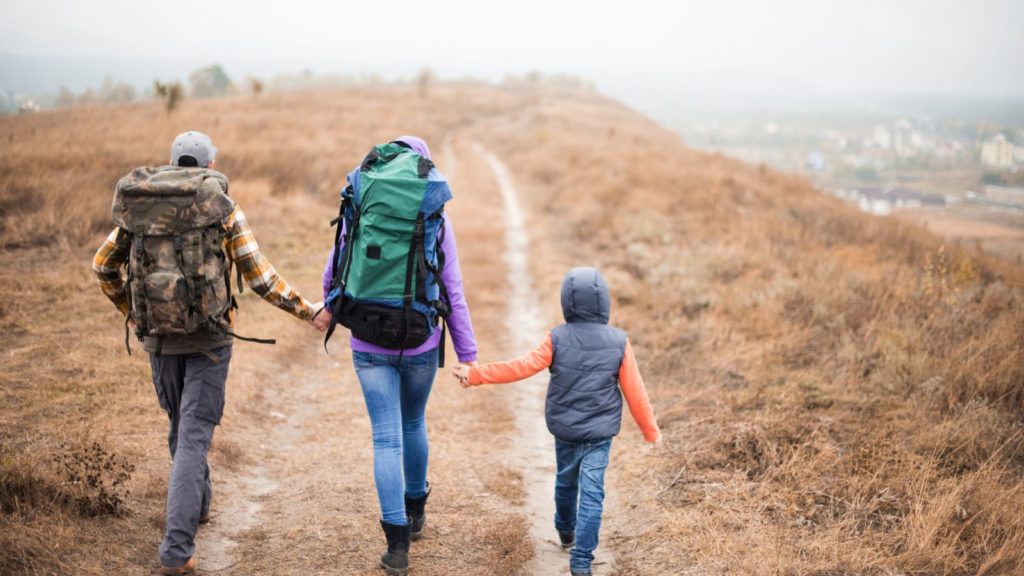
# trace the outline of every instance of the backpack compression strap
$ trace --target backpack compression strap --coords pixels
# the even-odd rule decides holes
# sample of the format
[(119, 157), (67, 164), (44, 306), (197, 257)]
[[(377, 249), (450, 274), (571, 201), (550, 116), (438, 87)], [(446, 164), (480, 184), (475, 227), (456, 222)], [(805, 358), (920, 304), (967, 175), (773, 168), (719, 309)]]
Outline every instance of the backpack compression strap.
[[(402, 350), (408, 348), (412, 313), (413, 287), (413, 277), (417, 270), (417, 265), (422, 258), (421, 254), (424, 248), (424, 240), (425, 230), (423, 214), (421, 212), (417, 217), (414, 234), (408, 254), (404, 288), (403, 294), (404, 314), (405, 319), (403, 329), (405, 333)], [(425, 276), (420, 280), (425, 282)]]
[[(332, 290), (337, 289), (338, 293), (335, 299), (336, 304), (332, 305), (332, 316), (330, 324), (325, 334), (324, 343), (325, 353), (327, 349), (327, 344), (334, 332), (338, 323), (338, 319), (344, 299), (345, 288), (352, 261), (353, 243), (358, 229), (360, 214), (358, 207), (353, 206), (353, 216), (351, 224), (346, 230), (345, 249), (344, 255), (338, 253), (340, 249), (341, 231), (347, 204), (351, 202), (349, 197), (343, 195), (339, 216), (331, 222), (336, 226), (335, 237), (335, 257), (332, 262)], [(343, 256), (344, 262), (338, 265)]]
[(124, 340), (127, 353), (130, 357), (132, 353), (130, 346), (130, 329), (129, 324), (132, 319), (132, 315), (134, 310), (132, 292), (133, 275), (130, 263), (125, 266), (126, 270), (126, 276), (124, 289), (128, 305), (128, 312), (125, 316), (124, 328), (125, 336)]
[[(145, 263), (145, 241), (144, 234), (140, 233), (133, 236), (133, 252), (134, 258), (129, 258), (127, 269), (126, 293), (128, 294), (130, 306), (129, 317), (138, 309), (138, 317), (134, 318), (136, 325), (136, 335), (138, 336), (148, 329), (148, 311), (145, 298), (135, 299), (132, 294), (133, 284), (137, 283), (144, 277)], [(130, 356), (128, 316), (126, 317), (125, 326), (125, 344)]]
[(261, 344), (268, 344), (272, 345), (276, 344), (276, 339), (267, 339), (247, 337), (236, 334), (231, 330), (225, 327), (216, 319), (211, 316), (208, 319), (208, 323), (214, 331), (227, 336), (243, 341)]

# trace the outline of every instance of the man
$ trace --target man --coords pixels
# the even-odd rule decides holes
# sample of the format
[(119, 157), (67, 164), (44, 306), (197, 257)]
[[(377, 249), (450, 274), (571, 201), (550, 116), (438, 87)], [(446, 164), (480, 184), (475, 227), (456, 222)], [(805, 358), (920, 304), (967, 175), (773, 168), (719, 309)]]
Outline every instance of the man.
[[(223, 413), (226, 381), (232, 350), (235, 305), (230, 286), (232, 263), (246, 283), (265, 300), (304, 321), (312, 322), (315, 308), (282, 279), (261, 252), (240, 208), (227, 195), (227, 178), (212, 169), (216, 150), (208, 136), (195, 131), (181, 134), (172, 143), (171, 166), (137, 169), (118, 183), (114, 205), (115, 228), (95, 255), (93, 266), (102, 290), (126, 318), (126, 326), (134, 329), (149, 354), (153, 379), (160, 405), (170, 418), (168, 441), (173, 462), (168, 488), (165, 537), (160, 547), (161, 575), (190, 574), (196, 566), (194, 538), (199, 524), (209, 522), (212, 491), (207, 455), (213, 432)], [(325, 330), (322, 319), (314, 325)]]

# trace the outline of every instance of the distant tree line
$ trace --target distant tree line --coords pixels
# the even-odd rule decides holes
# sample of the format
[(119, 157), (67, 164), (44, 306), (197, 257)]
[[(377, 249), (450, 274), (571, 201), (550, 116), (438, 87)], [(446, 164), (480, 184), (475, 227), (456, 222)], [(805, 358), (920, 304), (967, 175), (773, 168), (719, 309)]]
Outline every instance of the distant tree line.
[[(0, 115), (26, 111), (25, 102), (29, 102), (31, 111), (38, 108), (37, 104), (47, 107), (67, 108), (100, 104), (112, 104), (158, 99), (168, 113), (173, 113), (186, 98), (204, 99), (240, 94), (260, 95), (265, 91), (275, 92), (305, 90), (322, 90), (361, 86), (373, 86), (395, 84), (410, 84), (416, 87), (421, 98), (428, 98), (433, 88), (441, 82), (436, 74), (427, 67), (411, 78), (386, 79), (375, 73), (314, 74), (312, 70), (306, 69), (297, 74), (278, 74), (266, 81), (252, 77), (246, 77), (237, 85), (220, 64), (213, 64), (195, 70), (188, 75), (187, 82), (154, 80), (152, 85), (140, 91), (130, 84), (107, 76), (98, 88), (90, 88), (77, 94), (65, 85), (61, 87), (56, 96), (41, 96), (34, 99), (0, 94)], [(502, 83), (506, 85), (530, 89), (541, 88), (592, 91), (594, 84), (580, 77), (562, 74), (546, 74), (535, 70), (519, 76), (507, 76)], [(489, 83), (472, 77), (450, 82), (468, 84)]]
[[(214, 64), (193, 71), (188, 77), (188, 89), (181, 81), (165, 82), (158, 79), (153, 82), (152, 86), (139, 93), (134, 86), (107, 76), (99, 88), (90, 88), (77, 94), (66, 86), (62, 86), (53, 100), (53, 106), (59, 108), (132, 102), (141, 99), (160, 99), (170, 113), (186, 98), (216, 98), (241, 92), (221, 65)], [(242, 89), (256, 95), (262, 93), (264, 86), (263, 81), (253, 78), (247, 78)]]
[(136, 99), (136, 89), (127, 83), (116, 81), (111, 77), (107, 75), (98, 89), (88, 89), (75, 95), (67, 86), (61, 86), (54, 102), (55, 107), (64, 108), (79, 106), (85, 106), (102, 103), (119, 103), (130, 102)]

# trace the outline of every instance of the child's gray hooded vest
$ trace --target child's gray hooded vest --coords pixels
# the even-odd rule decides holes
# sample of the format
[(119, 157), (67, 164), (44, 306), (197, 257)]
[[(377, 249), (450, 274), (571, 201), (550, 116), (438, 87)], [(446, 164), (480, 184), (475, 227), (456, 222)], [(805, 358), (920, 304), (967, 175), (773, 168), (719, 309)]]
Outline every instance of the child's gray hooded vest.
[(546, 399), (546, 420), (549, 431), (557, 438), (567, 441), (587, 441), (610, 438), (620, 431), (622, 404), (618, 374), (624, 356), (627, 337), (624, 332), (608, 325), (610, 309), (609, 292), (604, 279), (596, 269), (588, 267), (573, 268), (565, 277), (561, 291), (561, 301), (565, 323), (552, 330), (553, 359), (550, 369), (551, 376)]

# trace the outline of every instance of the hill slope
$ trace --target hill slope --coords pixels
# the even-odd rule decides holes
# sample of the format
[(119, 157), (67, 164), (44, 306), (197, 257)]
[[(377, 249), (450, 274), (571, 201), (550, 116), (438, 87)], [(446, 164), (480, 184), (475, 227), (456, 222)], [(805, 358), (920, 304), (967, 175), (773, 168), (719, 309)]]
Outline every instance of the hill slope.
[[(534, 253), (536, 261), (595, 262), (605, 270), (617, 296), (614, 316), (637, 341), (672, 454), (655, 464), (633, 452), (624, 454), (630, 474), (625, 481), (659, 488), (639, 497), (646, 512), (634, 518), (630, 559), (638, 572), (692, 565), (695, 573), (1014, 573), (1022, 570), (1022, 441), (1019, 424), (1024, 404), (1024, 319), (1020, 271), (966, 252), (953, 252), (923, 232), (888, 220), (868, 217), (819, 195), (805, 182), (761, 168), (685, 149), (671, 134), (625, 111), (599, 103), (549, 101), (495, 131), (508, 162), (523, 169), (534, 214), (548, 231), (549, 245)], [(541, 293), (554, 294), (555, 273)]]
[[(587, 263), (602, 267), (614, 292), (613, 321), (630, 331), (668, 442), (658, 452), (645, 451), (627, 416), (614, 450), (609, 491), (619, 501), (602, 540), (620, 574), (874, 573), (1012, 573), (1024, 570), (1024, 454), (1020, 429), (1024, 406), (1024, 282), (1015, 268), (947, 248), (920, 230), (860, 214), (817, 193), (797, 178), (686, 149), (674, 135), (613, 102), (591, 95), (445, 85), (426, 95), (404, 88), (189, 102), (169, 119), (153, 104), (61, 112), (0, 120), (0, 274), (13, 292), (0, 305), (0, 341), (5, 352), (0, 423), (0, 570), (8, 572), (98, 571), (107, 560), (127, 572), (150, 566), (160, 536), (166, 456), (145, 362), (123, 354), (116, 314), (93, 285), (87, 265), (108, 228), (110, 189), (134, 165), (159, 162), (176, 132), (195, 128), (212, 134), (221, 150), (219, 160), (272, 262), (313, 299), (337, 188), (368, 146), (403, 133), (419, 133), (434, 145), (442, 171), (454, 173), (457, 200), (452, 206), (484, 361), (500, 358), (507, 349), (497, 190), (473, 146), (478, 141), (504, 160), (526, 205), (537, 296), (552, 323), (558, 320), (557, 285), (568, 266)], [(368, 429), (341, 345), (324, 361), (315, 334), (247, 295), (241, 315), (247, 332), (282, 336), (286, 344), (271, 352), (238, 346), (225, 422), (215, 441), (213, 461), (228, 487), (225, 511), (243, 501), (258, 504), (249, 525), (236, 531), (214, 527), (207, 549), (221, 546), (237, 571), (334, 569), (373, 574), (372, 485), (368, 471)], [(513, 416), (501, 391), (457, 392), (442, 374), (430, 409), (434, 478), (452, 486), (438, 502), (440, 532), (416, 563), (417, 573), (527, 573), (531, 553), (520, 472), (504, 465), (500, 451), (515, 449)], [(89, 467), (107, 451), (133, 468), (123, 507), (68, 481), (69, 465), (52, 456), (73, 453)], [(262, 431), (273, 439), (268, 449), (248, 443)], [(295, 450), (285, 467), (272, 462), (285, 449)], [(266, 383), (260, 374), (287, 365)], [(285, 405), (286, 423), (273, 420)]]

